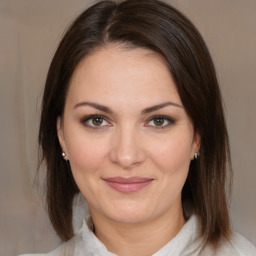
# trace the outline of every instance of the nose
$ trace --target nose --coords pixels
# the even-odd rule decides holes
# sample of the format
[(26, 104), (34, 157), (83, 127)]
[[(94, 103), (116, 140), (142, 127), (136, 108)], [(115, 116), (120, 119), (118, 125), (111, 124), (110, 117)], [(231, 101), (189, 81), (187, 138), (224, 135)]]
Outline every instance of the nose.
[(110, 159), (114, 164), (118, 165), (124, 169), (129, 170), (141, 164), (145, 161), (146, 157), (146, 153), (141, 142), (140, 134), (139, 133), (131, 129), (128, 128), (117, 131), (116, 132), (114, 136), (113, 134), (112, 140), (112, 144), (110, 152)]

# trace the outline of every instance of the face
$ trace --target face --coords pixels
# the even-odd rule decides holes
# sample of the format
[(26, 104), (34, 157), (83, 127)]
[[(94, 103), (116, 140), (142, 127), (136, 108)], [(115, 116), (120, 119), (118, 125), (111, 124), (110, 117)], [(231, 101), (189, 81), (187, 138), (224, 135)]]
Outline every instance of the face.
[(194, 157), (194, 153), (198, 151), (200, 138), (198, 134), (194, 132), (193, 126), (183, 106), (172, 77), (165, 63), (158, 55), (143, 49), (125, 49), (115, 46), (108, 46), (97, 51), (86, 57), (77, 67), (72, 77), (66, 100), (63, 116), (58, 119), (57, 126), (60, 144), (69, 161), (74, 178), (81, 192), (87, 200), (92, 216), (122, 223), (141, 223), (177, 212), (182, 213), (181, 198), (181, 192), (187, 176), (190, 162)]

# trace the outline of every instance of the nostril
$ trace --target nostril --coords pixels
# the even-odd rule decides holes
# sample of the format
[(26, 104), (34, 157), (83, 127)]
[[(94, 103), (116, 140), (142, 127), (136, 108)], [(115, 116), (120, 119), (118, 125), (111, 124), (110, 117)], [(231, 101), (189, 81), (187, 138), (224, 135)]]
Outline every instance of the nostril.
[(110, 153), (110, 159), (112, 163), (120, 165), (122, 168), (129, 169), (140, 164), (144, 162), (145, 158), (145, 154), (144, 154), (142, 149), (138, 148), (134, 148), (129, 150), (122, 150), (119, 148), (113, 148)]
[(144, 148), (138, 133), (137, 131), (131, 123), (126, 123), (125, 125), (119, 126), (112, 138), (112, 144), (110, 148), (109, 156), (110, 160), (112, 163), (120, 165), (122, 168), (126, 169), (130, 169), (142, 163), (145, 159)]

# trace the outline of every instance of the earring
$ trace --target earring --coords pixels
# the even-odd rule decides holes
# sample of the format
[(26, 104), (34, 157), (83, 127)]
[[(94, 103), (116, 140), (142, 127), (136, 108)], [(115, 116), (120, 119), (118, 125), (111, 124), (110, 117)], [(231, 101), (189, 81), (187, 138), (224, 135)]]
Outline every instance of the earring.
[(61, 156), (65, 159), (66, 155), (67, 156), (65, 152), (62, 152)]
[(195, 160), (199, 159), (200, 155), (200, 152), (196, 152), (194, 155), (194, 159), (197, 159)]

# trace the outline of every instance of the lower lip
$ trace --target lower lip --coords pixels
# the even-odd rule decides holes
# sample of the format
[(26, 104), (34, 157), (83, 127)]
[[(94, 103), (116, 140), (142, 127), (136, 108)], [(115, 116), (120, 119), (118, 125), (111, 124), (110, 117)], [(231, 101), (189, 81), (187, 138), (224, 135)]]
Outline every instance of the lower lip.
[(105, 180), (106, 183), (112, 188), (120, 192), (125, 193), (129, 193), (136, 192), (142, 189), (150, 184), (153, 180), (151, 180), (140, 182), (128, 183), (124, 183), (109, 181)]

